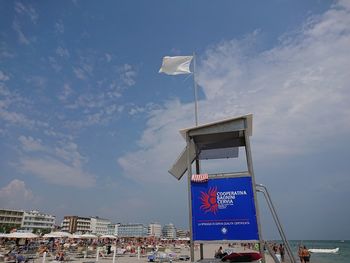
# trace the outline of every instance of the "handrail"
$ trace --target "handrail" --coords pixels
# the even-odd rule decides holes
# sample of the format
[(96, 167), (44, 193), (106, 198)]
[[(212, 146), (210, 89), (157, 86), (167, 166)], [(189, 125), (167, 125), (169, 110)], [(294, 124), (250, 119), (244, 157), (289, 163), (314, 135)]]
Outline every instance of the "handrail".
[(276, 225), (280, 235), (284, 243), (288, 254), (290, 258), (292, 263), (296, 263), (296, 260), (293, 253), (291, 249), (288, 241), (286, 237), (279, 219), (275, 208), (273, 204), (269, 193), (266, 187), (267, 186), (265, 186), (261, 184), (257, 184), (256, 186), (256, 190), (259, 192), (263, 193), (264, 196), (267, 202), (269, 208), (273, 217), (274, 221)]

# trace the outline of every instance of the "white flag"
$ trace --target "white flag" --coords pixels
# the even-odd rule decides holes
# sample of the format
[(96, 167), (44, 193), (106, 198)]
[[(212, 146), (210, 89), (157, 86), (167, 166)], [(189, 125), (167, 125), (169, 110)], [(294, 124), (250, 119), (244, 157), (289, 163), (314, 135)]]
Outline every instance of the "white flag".
[(170, 75), (186, 74), (190, 74), (191, 73), (190, 68), (190, 64), (193, 57), (194, 56), (177, 56), (173, 57), (165, 56), (163, 59), (162, 65), (159, 71), (159, 73), (164, 73)]

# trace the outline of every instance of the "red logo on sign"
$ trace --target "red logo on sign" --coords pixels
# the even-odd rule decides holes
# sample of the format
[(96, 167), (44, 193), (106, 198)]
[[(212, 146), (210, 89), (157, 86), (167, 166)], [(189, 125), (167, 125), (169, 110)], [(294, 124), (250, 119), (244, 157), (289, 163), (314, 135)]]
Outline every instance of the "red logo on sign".
[(218, 210), (218, 206), (216, 198), (217, 194), (217, 187), (212, 187), (214, 188), (209, 188), (209, 190), (206, 194), (206, 192), (201, 192), (201, 196), (200, 198), (202, 202), (202, 204), (200, 207), (200, 209), (204, 211), (205, 213), (210, 212), (214, 213), (215, 215)]

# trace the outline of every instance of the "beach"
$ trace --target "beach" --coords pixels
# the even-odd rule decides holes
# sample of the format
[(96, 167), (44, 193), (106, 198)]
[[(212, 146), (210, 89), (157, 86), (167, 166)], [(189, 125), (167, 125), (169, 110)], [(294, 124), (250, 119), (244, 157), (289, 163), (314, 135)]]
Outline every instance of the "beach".
[[(222, 246), (224, 250), (227, 249), (233, 249), (237, 252), (244, 252), (255, 251), (241, 246), (230, 247), (226, 244), (203, 244), (203, 252), (204, 260), (200, 261), (200, 251), (199, 246), (195, 246), (195, 262), (221, 262), (219, 259), (215, 259), (214, 256), (219, 247)], [(103, 256), (96, 257), (96, 255), (91, 255), (86, 258), (76, 258), (72, 257), (65, 260), (65, 262), (90, 263), (97, 262), (105, 263), (109, 263), (113, 262), (113, 256), (111, 255), (107, 257)], [(126, 254), (124, 255), (117, 255), (115, 258), (115, 262), (126, 263), (132, 263), (149, 262), (147, 255), (141, 255), (138, 258), (137, 254)], [(172, 259), (166, 258), (158, 260), (156, 262), (184, 262), (179, 259), (179, 255), (190, 255), (189, 247), (182, 247), (176, 254)], [(273, 263), (274, 261), (270, 255), (265, 254), (266, 263)], [(43, 257), (39, 257), (32, 260), (31, 262), (39, 263), (43, 263)], [(59, 262), (50, 257), (46, 257), (45, 262)]]
[[(79, 253), (75, 252), (73, 253), (66, 250), (64, 254), (63, 262), (74, 262), (81, 263), (100, 262), (102, 263), (113, 262), (114, 249), (112, 247), (112, 253), (107, 255), (106, 251), (106, 247), (100, 247), (96, 249), (88, 248), (85, 250), (89, 253)], [(157, 262), (182, 262), (179, 257), (185, 255), (190, 256), (190, 247), (185, 244), (178, 245), (172, 244), (163, 245), (158, 247), (158, 255)], [(220, 245), (224, 250), (229, 249), (238, 252), (253, 252), (254, 250), (247, 248), (249, 247), (238, 245), (230, 246), (227, 244), (211, 244), (203, 244), (203, 254), (204, 260), (201, 262), (218, 262), (221, 260), (213, 258)], [(124, 252), (120, 253), (120, 249), (118, 246), (114, 262), (128, 262), (132, 263), (143, 262), (148, 262), (148, 256), (152, 253), (143, 251), (143, 253), (138, 254), (138, 249), (132, 250), (132, 253), (128, 252)], [(25, 253), (22, 254), (27, 258), (28, 262), (38, 263), (51, 262), (61, 262), (56, 259), (58, 252), (53, 253), (47, 252), (44, 258), (43, 253), (39, 255), (38, 250), (30, 255)], [(199, 245), (195, 245), (195, 262), (200, 261), (200, 252)], [(0, 261), (5, 262), (15, 262), (15, 260), (2, 257)], [(272, 257), (266, 254), (266, 263), (273, 263)], [(97, 251), (99, 251), (99, 255), (97, 257)], [(6, 253), (3, 250), (1, 254)]]

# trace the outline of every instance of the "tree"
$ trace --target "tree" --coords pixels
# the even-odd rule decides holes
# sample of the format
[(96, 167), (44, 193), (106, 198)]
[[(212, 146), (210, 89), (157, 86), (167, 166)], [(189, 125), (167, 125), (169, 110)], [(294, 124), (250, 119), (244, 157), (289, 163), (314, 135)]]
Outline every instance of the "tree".
[(20, 228), (21, 225), (19, 224), (7, 224), (1, 223), (0, 226), (0, 232), (5, 233), (10, 233), (11, 231), (11, 230), (15, 229)]

